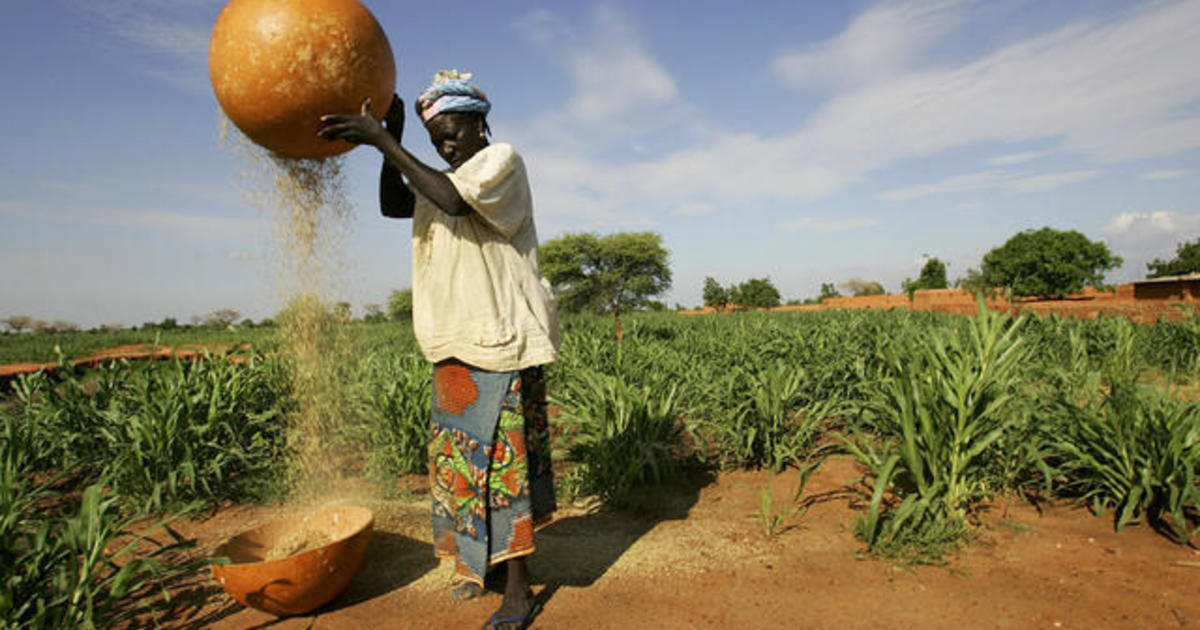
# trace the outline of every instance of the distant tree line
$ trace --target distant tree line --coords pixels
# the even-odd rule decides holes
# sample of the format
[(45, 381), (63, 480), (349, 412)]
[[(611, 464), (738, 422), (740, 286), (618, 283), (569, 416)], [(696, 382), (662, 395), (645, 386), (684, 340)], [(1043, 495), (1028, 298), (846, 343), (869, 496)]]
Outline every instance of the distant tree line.
[(720, 310), (724, 310), (730, 307), (739, 308), (768, 308), (779, 306), (782, 298), (780, 293), (768, 277), (753, 278), (723, 288), (713, 277), (705, 277), (702, 296), (705, 306)]

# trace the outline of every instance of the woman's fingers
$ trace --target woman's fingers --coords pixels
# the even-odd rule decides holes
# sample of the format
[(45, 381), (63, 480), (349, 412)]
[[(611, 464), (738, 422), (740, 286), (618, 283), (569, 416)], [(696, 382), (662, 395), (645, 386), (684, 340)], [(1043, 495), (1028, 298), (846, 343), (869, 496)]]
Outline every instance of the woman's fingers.
[(318, 132), (318, 135), (329, 140), (341, 139), (353, 142), (360, 142), (361, 136), (360, 130), (351, 122), (342, 122), (324, 125)]

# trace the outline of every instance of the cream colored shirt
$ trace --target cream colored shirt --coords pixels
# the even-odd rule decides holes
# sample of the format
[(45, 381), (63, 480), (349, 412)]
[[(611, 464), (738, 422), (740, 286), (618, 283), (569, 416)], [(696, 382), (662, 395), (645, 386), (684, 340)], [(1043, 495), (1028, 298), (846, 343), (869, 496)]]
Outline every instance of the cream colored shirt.
[(464, 216), (447, 215), (417, 191), (413, 219), (413, 327), (419, 345), (428, 361), (437, 362), (451, 357), (490, 371), (509, 371), (553, 362), (559, 342), (558, 319), (549, 283), (540, 275), (531, 195), (523, 161), (510, 144), (496, 143), (482, 149), (448, 176), (462, 198), (476, 211)]

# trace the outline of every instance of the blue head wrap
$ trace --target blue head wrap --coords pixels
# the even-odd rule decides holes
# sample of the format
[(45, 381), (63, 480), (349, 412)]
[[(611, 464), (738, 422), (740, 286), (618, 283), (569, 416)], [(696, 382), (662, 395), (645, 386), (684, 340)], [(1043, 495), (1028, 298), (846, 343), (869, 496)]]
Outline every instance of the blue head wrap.
[(451, 112), (472, 112), (486, 115), (492, 106), (483, 91), (469, 82), (472, 73), (461, 73), (456, 70), (443, 70), (435, 74), (431, 84), (417, 99), (415, 103), (416, 111), (424, 123), (440, 113)]

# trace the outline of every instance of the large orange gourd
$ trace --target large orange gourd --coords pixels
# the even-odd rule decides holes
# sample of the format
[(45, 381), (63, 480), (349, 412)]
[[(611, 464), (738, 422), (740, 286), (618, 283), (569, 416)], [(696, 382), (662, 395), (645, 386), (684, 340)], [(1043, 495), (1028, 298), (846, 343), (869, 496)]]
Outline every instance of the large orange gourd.
[(357, 0), (233, 0), (218, 14), (209, 48), (209, 74), (218, 101), (228, 118), (252, 141), (286, 158), (321, 158), (343, 153), (355, 145), (342, 141), (330, 142), (316, 135), (322, 114), (359, 113), (363, 98), (371, 97), (373, 114), (381, 119), (389, 106), (395, 86), (396, 72), (392, 51), (385, 34), (373, 15)]

